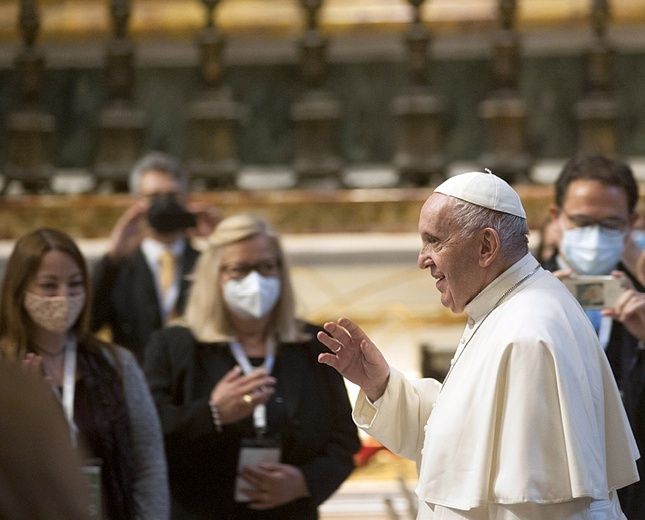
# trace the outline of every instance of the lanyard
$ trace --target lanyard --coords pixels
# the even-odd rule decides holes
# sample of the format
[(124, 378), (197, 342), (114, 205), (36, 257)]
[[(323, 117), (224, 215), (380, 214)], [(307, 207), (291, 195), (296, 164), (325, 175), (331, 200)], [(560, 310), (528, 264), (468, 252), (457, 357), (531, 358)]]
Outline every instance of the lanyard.
[[(239, 342), (231, 342), (230, 346), (232, 353), (238, 364), (246, 375), (251, 374), (255, 369), (251, 364), (248, 357)], [(266, 416), (266, 404), (255, 405), (253, 416), (254, 427), (259, 437), (266, 432), (266, 427), (267, 423)], [(266, 355), (264, 363), (259, 368), (266, 368), (269, 373), (272, 371), (275, 360), (275, 342), (271, 339), (266, 339)]]
[(65, 415), (69, 426), (72, 446), (77, 447), (78, 428), (74, 420), (74, 403), (76, 378), (77, 344), (76, 336), (71, 335), (67, 341), (65, 351), (62, 395), (55, 383), (52, 383), (52, 388), (62, 404)]

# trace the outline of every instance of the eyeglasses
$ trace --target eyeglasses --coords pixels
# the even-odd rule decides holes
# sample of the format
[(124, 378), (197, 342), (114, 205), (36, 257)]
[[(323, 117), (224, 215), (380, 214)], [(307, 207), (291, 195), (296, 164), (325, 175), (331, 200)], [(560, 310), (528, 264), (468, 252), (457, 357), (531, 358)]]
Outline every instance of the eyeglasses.
[(248, 263), (222, 264), (220, 268), (221, 272), (226, 274), (233, 279), (243, 279), (254, 270), (263, 276), (273, 276), (277, 274), (281, 266), (281, 261), (278, 259), (270, 259), (257, 262), (252, 264)]
[(584, 227), (599, 226), (606, 229), (618, 231), (625, 231), (629, 223), (617, 217), (611, 217), (603, 219), (596, 219), (583, 215), (571, 215), (563, 211), (563, 213), (570, 222), (577, 228)]

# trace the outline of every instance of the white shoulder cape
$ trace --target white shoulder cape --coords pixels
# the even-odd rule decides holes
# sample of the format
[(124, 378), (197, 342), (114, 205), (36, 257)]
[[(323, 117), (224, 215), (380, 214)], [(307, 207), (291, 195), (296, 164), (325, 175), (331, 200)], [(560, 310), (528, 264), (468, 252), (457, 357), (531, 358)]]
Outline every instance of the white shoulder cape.
[[(353, 414), (357, 424), (393, 451), (417, 461), (419, 472), (418, 496), (421, 501), (467, 511), (490, 502), (508, 504), (528, 502), (557, 503), (584, 496), (599, 500), (607, 499), (609, 491), (639, 480), (635, 464), (638, 453), (610, 367), (589, 321), (563, 285), (550, 274), (540, 269), (531, 279), (486, 318), (458, 360), (443, 389), (435, 380), (407, 381), (401, 373), (392, 368), (389, 384), (377, 410), (360, 394)], [(470, 337), (485, 314), (476, 310), (464, 333), (465, 341)]]

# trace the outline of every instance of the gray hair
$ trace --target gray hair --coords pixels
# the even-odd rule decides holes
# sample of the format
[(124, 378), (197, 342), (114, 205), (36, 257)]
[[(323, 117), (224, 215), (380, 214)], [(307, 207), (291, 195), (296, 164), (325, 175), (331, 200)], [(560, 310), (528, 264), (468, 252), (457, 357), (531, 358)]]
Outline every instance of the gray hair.
[(188, 191), (188, 173), (176, 158), (166, 153), (158, 151), (154, 151), (145, 155), (134, 164), (129, 177), (129, 190), (132, 195), (138, 195), (140, 180), (143, 174), (148, 171), (158, 171), (166, 174), (178, 182), (184, 193)]
[(465, 239), (472, 238), (476, 231), (489, 227), (496, 230), (499, 235), (503, 254), (512, 257), (520, 253), (526, 254), (528, 250), (528, 239), (529, 229), (527, 220), (521, 217), (483, 207), (455, 198), (453, 218), (453, 222), (460, 231), (461, 236)]

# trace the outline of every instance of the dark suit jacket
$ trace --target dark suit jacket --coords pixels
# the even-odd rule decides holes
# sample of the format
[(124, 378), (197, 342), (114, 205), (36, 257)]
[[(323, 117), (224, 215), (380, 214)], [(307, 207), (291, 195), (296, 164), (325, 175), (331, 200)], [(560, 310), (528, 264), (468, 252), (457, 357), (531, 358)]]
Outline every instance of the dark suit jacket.
[(220, 520), (281, 519), (309, 520), (318, 518), (317, 507), (335, 491), (354, 468), (353, 457), (360, 447), (357, 431), (351, 417), (351, 409), (343, 379), (333, 368), (317, 363), (318, 354), (328, 350), (314, 338), (317, 328), (310, 327), (312, 338), (305, 343), (283, 343), (279, 345), (272, 374), (277, 378), (277, 390), (267, 405), (268, 427), (267, 437), (279, 437), (282, 450), (282, 462), (297, 466), (304, 474), (311, 496), (268, 511), (256, 512), (234, 502), (233, 493), (239, 449), (242, 439), (254, 435), (251, 415), (236, 423), (224, 425), (221, 434), (215, 429), (208, 402), (212, 388), (236, 363), (227, 343), (197, 343), (189, 330), (183, 327), (170, 327), (154, 333), (146, 350), (145, 372), (159, 412), (164, 432), (173, 505), (173, 519), (216, 519)]
[[(645, 352), (639, 345), (639, 341), (619, 321), (613, 321), (611, 334), (605, 350), (610, 364), (620, 390), (628, 417), (642, 457), (637, 461), (637, 465), (641, 480), (618, 491), (619, 497), (623, 511), (629, 520), (640, 520), (645, 519), (645, 372)], [(645, 289), (626, 268), (623, 264), (619, 264), (616, 269), (625, 272), (632, 282), (636, 290), (643, 292)], [(559, 269), (554, 257), (542, 263), (545, 269), (553, 271)]]
[[(95, 332), (105, 325), (109, 326), (112, 332), (112, 341), (131, 350), (142, 364), (145, 347), (152, 332), (162, 327), (160, 306), (152, 273), (141, 250), (137, 249), (132, 255), (117, 263), (109, 261), (106, 255), (96, 265), (93, 275), (93, 295), (91, 328)], [(182, 279), (175, 313), (182, 314), (185, 305), (190, 284), (185, 275), (190, 274), (200, 253), (187, 243), (181, 262)]]

